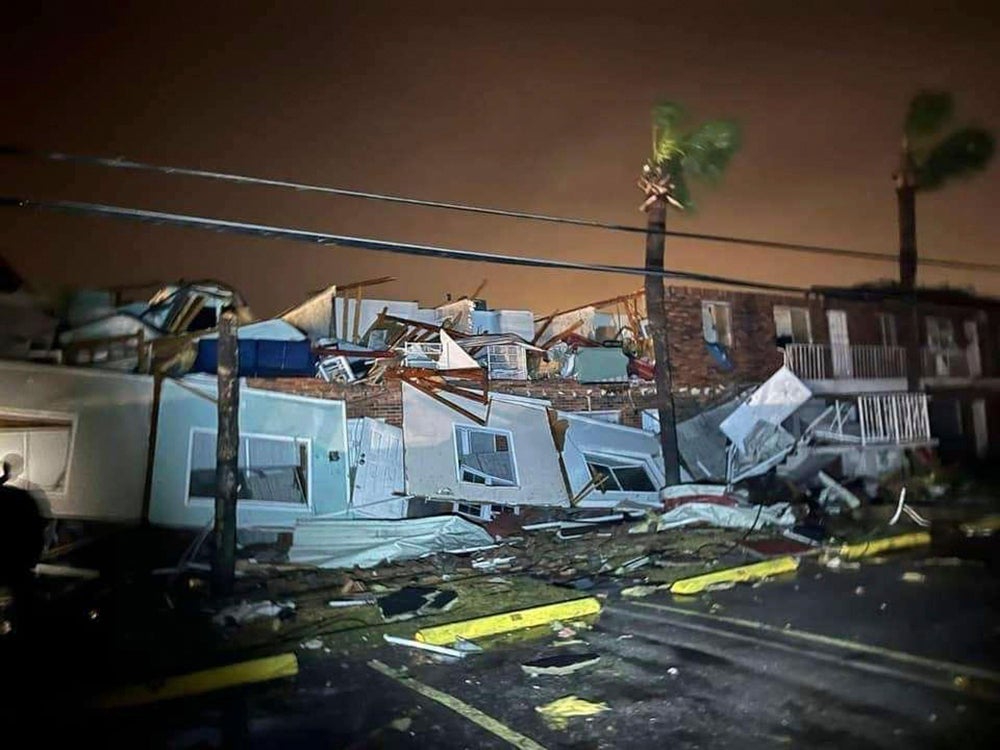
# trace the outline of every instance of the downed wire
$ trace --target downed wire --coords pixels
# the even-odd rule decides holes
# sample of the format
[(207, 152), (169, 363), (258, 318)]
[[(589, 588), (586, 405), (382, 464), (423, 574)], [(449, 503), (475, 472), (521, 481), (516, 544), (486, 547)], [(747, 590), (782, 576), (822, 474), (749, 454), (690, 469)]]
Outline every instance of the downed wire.
[[(1, 146), (0, 154), (42, 159), (52, 161), (79, 163), (107, 167), (187, 176), (240, 184), (250, 184), (290, 189), (299, 192), (309, 192), (446, 210), (569, 225), (603, 230), (641, 234), (657, 234), (693, 240), (844, 257), (895, 263), (899, 260), (897, 255), (808, 244), (670, 230), (603, 222), (594, 220), (415, 198), (386, 194), (198, 169), (158, 165), (125, 159), (30, 150), (12, 146)], [(991, 272), (1000, 272), (1000, 265), (984, 263), (920, 257), (921, 265)]]
[(631, 266), (596, 264), (519, 256), (334, 234), (279, 226), (258, 224), (191, 215), (170, 213), (125, 207), (72, 201), (44, 201), (0, 196), (0, 206), (27, 208), (83, 215), (97, 215), (148, 223), (206, 229), (218, 232), (288, 240), (320, 245), (330, 245), (407, 255), (540, 268), (646, 276), (721, 284), (731, 286), (767, 290), (800, 293), (809, 291), (801, 287), (752, 282), (724, 277), (690, 272), (670, 271)]

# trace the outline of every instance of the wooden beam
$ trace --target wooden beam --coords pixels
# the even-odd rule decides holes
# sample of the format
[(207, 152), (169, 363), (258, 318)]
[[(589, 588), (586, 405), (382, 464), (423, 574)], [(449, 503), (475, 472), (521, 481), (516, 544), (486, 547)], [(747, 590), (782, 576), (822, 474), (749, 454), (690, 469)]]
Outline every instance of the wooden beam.
[(355, 308), (353, 321), (352, 340), (357, 343), (359, 334), (362, 300), (362, 288), (358, 287), (355, 291)]
[(337, 291), (351, 291), (365, 287), (377, 285), (395, 281), (396, 277), (386, 276), (355, 282), (345, 285), (337, 285)]
[[(638, 290), (638, 291), (612, 298), (584, 304), (576, 307), (558, 311), (549, 316), (551, 318), (585, 309), (591, 307), (598, 309), (630, 299), (636, 298), (645, 295), (645, 290)], [(540, 322), (546, 318), (538, 318), (535, 322)]]

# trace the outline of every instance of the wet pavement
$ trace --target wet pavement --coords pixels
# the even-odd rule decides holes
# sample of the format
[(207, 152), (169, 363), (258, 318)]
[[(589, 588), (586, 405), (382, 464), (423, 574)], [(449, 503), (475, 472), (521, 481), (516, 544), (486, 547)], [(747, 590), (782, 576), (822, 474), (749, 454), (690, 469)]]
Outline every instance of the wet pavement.
[[(547, 748), (966, 747), (993, 746), (1000, 719), (1000, 580), (995, 572), (979, 564), (935, 560), (908, 554), (862, 564), (861, 569), (835, 572), (806, 561), (795, 576), (679, 600), (662, 592), (641, 600), (624, 600), (609, 588), (604, 611), (594, 628), (578, 633), (585, 644), (556, 648), (554, 634), (497, 647), (453, 664), (434, 663), (408, 649), (380, 646), (363, 656), (299, 651), (301, 673), (292, 680), (167, 704), (89, 717), (79, 734), (108, 744), (137, 742), (147, 747), (403, 747), (474, 748), (511, 747), (510, 737), (521, 736)], [(488, 715), (511, 733), (504, 739), (458, 712), (367, 666), (370, 657), (407, 670), (412, 678)], [(567, 649), (594, 651), (602, 657), (597, 664), (573, 675), (528, 677), (520, 668), (521, 662)], [(569, 694), (607, 703), (611, 710), (592, 717), (571, 719), (564, 730), (548, 727), (535, 707)], [(903, 582), (904, 572), (923, 573), (923, 583)]]

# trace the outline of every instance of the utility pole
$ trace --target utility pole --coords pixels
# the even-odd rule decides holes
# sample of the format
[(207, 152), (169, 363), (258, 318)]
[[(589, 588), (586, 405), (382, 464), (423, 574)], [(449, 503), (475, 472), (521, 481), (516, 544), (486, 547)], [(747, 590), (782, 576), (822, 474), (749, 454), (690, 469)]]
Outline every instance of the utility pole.
[[(645, 295), (649, 333), (652, 338), (655, 363), (654, 378), (656, 389), (661, 448), (663, 454), (666, 484), (670, 486), (680, 484), (680, 464), (673, 398), (665, 304), (663, 276), (650, 274), (645, 277)], [(655, 195), (643, 205), (647, 215), (646, 254), (645, 269), (662, 272), (664, 266), (667, 201), (664, 195)]]
[(213, 588), (216, 596), (227, 596), (232, 593), (235, 573), (238, 478), (239, 428), (239, 374), (238, 323), (236, 313), (226, 310), (220, 318), (217, 353), (218, 411), (215, 515), (214, 533), (215, 557), (213, 564)]

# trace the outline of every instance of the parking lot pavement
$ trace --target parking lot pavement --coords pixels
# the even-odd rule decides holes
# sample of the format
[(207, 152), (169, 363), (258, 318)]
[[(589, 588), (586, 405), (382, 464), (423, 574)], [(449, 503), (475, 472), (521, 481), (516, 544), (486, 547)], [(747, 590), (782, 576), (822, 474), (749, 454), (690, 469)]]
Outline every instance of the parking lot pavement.
[[(824, 747), (882, 748), (991, 747), (1000, 725), (1000, 675), (996, 674), (998, 581), (985, 567), (931, 564), (915, 554), (863, 565), (859, 570), (836, 573), (806, 562), (793, 577), (711, 593), (683, 602), (662, 592), (641, 600), (626, 600), (609, 588), (603, 613), (592, 629), (580, 629), (573, 645), (555, 646), (555, 633), (494, 648), (453, 663), (435, 663), (413, 650), (382, 645), (362, 657), (300, 652), (301, 672), (294, 680), (114, 715), (90, 726), (97, 736), (144, 740), (148, 746), (350, 747), (523, 748), (717, 748)], [(600, 661), (572, 675), (530, 677), (520, 667), (524, 661), (555, 653), (594, 652)], [(570, 694), (609, 706), (596, 716), (570, 719), (561, 730), (548, 726), (535, 708)], [(401, 681), (369, 667), (372, 657), (407, 673)], [(922, 584), (901, 581), (906, 571), (925, 573)]]

